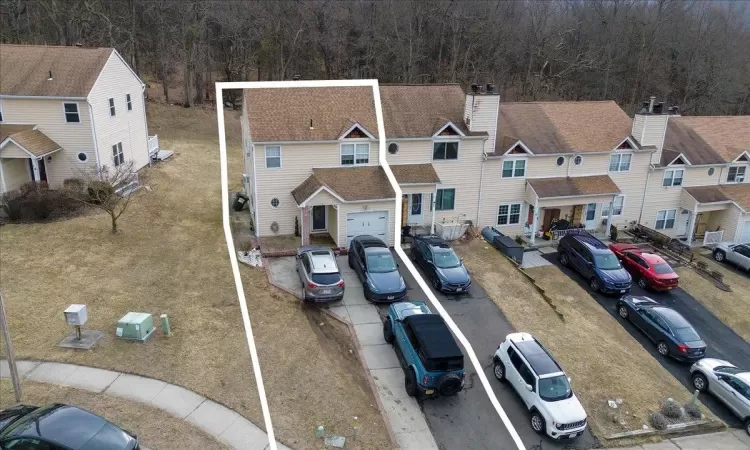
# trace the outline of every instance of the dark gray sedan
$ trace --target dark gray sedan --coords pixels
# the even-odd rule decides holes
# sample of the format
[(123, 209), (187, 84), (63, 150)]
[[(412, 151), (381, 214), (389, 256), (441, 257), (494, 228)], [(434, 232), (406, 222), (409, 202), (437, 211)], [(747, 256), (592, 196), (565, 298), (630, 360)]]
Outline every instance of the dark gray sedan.
[(135, 436), (104, 419), (88, 411), (74, 406), (61, 404), (54, 404), (41, 407), (19, 405), (0, 412), (0, 448), (10, 450), (139, 450), (140, 446)]
[(616, 305), (619, 316), (632, 323), (657, 345), (657, 351), (663, 356), (669, 356), (678, 360), (687, 361), (695, 361), (705, 357), (706, 344), (686, 319), (673, 309), (661, 305), (654, 300), (644, 296), (624, 296), (618, 300)]
[(363, 235), (354, 238), (351, 242), (348, 253), (348, 264), (357, 274), (363, 285), (365, 298), (374, 302), (391, 302), (402, 301), (406, 296), (407, 288), (403, 278), (398, 271), (398, 266), (386, 244), (381, 240), (373, 236)]

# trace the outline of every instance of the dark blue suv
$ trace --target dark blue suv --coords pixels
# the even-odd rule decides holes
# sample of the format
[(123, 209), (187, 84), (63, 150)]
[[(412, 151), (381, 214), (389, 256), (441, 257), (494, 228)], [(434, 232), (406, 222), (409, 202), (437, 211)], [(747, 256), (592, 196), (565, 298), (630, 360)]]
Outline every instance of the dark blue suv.
[(609, 294), (616, 294), (620, 295), (630, 293), (632, 282), (631, 275), (624, 269), (615, 255), (603, 242), (586, 233), (578, 234), (569, 234), (560, 239), (558, 246), (558, 255), (560, 263), (577, 271), (589, 280), (589, 285), (593, 291)]

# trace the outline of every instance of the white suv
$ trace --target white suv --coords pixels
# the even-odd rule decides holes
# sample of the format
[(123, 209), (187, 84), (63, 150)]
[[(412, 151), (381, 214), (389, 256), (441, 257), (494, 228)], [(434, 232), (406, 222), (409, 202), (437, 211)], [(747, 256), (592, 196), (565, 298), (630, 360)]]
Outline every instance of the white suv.
[(494, 354), (494, 374), (498, 380), (508, 382), (516, 391), (531, 413), (530, 420), (532, 429), (539, 434), (544, 433), (554, 439), (572, 439), (582, 435), (587, 425), (587, 414), (570, 387), (570, 380), (559, 365), (544, 347), (529, 333), (510, 333)]

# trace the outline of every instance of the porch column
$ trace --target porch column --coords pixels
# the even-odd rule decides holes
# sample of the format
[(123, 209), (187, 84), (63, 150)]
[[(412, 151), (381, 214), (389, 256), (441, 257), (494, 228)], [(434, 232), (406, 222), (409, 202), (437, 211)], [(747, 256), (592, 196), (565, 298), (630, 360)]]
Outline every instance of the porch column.
[(687, 237), (687, 242), (688, 246), (691, 246), (693, 242), (695, 231), (696, 222), (698, 205), (696, 201), (688, 224)]
[(306, 206), (301, 209), (301, 229), (302, 245), (308, 245), (310, 242), (310, 235), (311, 223), (310, 225), (311, 216), (310, 212), (311, 208)]
[(609, 209), (607, 218), (606, 222), (605, 237), (610, 239), (611, 235), (610, 231), (611, 229), (611, 222), (613, 214), (614, 201), (614, 197), (611, 202), (609, 204)]
[(534, 211), (532, 219), (531, 234), (531, 244), (533, 245), (535, 244), (536, 234), (538, 226), (539, 211), (538, 202), (538, 198), (534, 205)]
[(435, 222), (436, 206), (435, 208), (436, 203), (437, 193), (437, 184), (435, 188), (435, 189), (431, 196), (431, 211), (432, 215), (431, 220), (431, 225), (430, 234), (435, 234)]
[(37, 158), (31, 158), (31, 159), (33, 171), (32, 177), (33, 175), (33, 181), (37, 182), (41, 182), (41, 178), (39, 168), (39, 162)]

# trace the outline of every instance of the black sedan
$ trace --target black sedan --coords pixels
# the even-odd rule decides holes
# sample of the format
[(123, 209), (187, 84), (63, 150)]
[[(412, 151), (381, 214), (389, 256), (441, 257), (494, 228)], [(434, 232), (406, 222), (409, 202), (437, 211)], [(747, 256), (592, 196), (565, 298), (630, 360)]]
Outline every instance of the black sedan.
[(449, 245), (438, 236), (428, 235), (414, 237), (411, 253), (413, 259), (425, 272), (436, 290), (449, 294), (460, 294), (468, 291), (471, 281), (471, 277), (460, 259)]
[(657, 345), (657, 351), (663, 356), (670, 356), (678, 360), (687, 361), (695, 361), (705, 357), (706, 344), (686, 319), (673, 309), (661, 305), (652, 299), (644, 296), (623, 296), (616, 304), (618, 315), (632, 323)]
[(14, 449), (33, 450), (65, 449), (74, 450), (139, 450), (140, 446), (136, 437), (97, 415), (77, 407), (63, 404), (53, 404), (40, 407), (20, 405), (0, 411), (0, 448), (10, 450)]
[(350, 244), (348, 254), (348, 264), (357, 274), (363, 285), (365, 299), (375, 302), (391, 302), (402, 301), (406, 297), (407, 287), (403, 278), (398, 271), (398, 266), (386, 244), (381, 240), (373, 236), (363, 235), (353, 238)]

